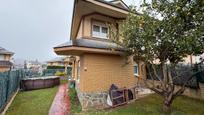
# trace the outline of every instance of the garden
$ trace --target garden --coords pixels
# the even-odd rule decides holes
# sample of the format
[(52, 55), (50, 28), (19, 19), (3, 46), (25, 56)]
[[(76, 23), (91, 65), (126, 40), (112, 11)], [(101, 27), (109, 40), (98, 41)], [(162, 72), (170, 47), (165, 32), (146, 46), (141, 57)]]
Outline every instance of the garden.
[(72, 88), (71, 90), (69, 93), (69, 94), (71, 98), (71, 113), (74, 115), (203, 115), (204, 111), (203, 106), (204, 108), (204, 101), (199, 100), (191, 98), (185, 96), (181, 96), (175, 99), (175, 100), (172, 105), (172, 111), (168, 112), (163, 112), (161, 107), (162, 107), (163, 100), (162, 99), (159, 95), (155, 94), (153, 94), (135, 101), (135, 102), (132, 103), (124, 106), (122, 106), (115, 108), (110, 108), (110, 109), (95, 111), (97, 110), (87, 111), (85, 112), (81, 110), (81, 107), (77, 100), (75, 91)]

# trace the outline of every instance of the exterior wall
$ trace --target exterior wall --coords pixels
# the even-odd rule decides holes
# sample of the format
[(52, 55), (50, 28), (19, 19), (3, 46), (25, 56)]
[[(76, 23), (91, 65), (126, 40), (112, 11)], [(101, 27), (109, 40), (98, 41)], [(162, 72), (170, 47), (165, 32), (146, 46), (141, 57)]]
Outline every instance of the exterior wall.
[[(199, 89), (195, 89), (187, 87), (186, 88), (183, 94), (181, 95), (187, 96), (192, 98), (204, 100), (204, 83), (199, 83), (199, 87), (201, 87)], [(175, 88), (175, 92), (176, 91), (182, 86), (176, 86)], [(157, 81), (154, 82), (156, 86), (157, 85), (160, 83)], [(147, 80), (150, 82), (151, 82), (151, 80)]]
[(78, 77), (77, 72), (78, 74), (78, 68), (77, 70), (79, 63), (78, 65), (80, 58), (79, 56), (76, 56), (76, 58), (74, 62), (73, 60), (72, 69), (73, 67), (72, 72), (72, 78), (76, 80), (77, 80), (77, 75)]
[[(125, 64), (125, 59), (120, 56), (114, 55), (93, 54), (85, 54), (82, 56), (80, 56), (80, 78), (79, 82), (77, 79), (76, 83), (76, 87), (78, 94), (79, 99), (81, 103), (83, 110), (85, 110), (91, 108), (95, 108), (100, 109), (108, 107), (106, 104), (107, 97), (108, 93), (108, 91), (111, 85), (114, 84), (120, 88), (125, 88), (123, 87), (130, 88), (134, 86), (137, 85), (138, 77), (145, 77), (142, 75), (145, 75), (143, 70), (140, 68), (142, 64), (142, 63), (138, 64), (140, 69), (139, 70), (139, 76), (134, 76), (133, 63), (131, 60), (128, 64)], [(75, 66), (75, 71), (77, 70)]]
[(83, 37), (83, 32), (84, 28), (83, 30), (84, 19), (83, 18), (80, 24), (79, 30), (77, 34), (77, 37), (75, 38), (79, 38)]
[[(116, 24), (117, 19), (116, 21), (115, 19), (105, 16), (104, 16), (97, 14), (92, 14), (94, 15), (87, 16), (82, 19), (80, 26), (78, 31), (77, 38), (81, 38), (83, 37), (88, 38), (92, 38), (92, 23), (93, 21), (97, 21), (103, 23), (103, 24), (108, 26), (108, 24)], [(114, 29), (116, 29), (115, 27)]]
[(78, 97), (82, 107), (82, 110), (97, 109), (102, 109), (110, 107), (108, 106), (107, 103), (108, 92), (101, 92), (89, 93), (85, 93), (78, 91), (77, 90)]
[[(1, 54), (1, 58), (0, 61), (3, 57), (3, 61), (10, 61), (11, 57), (11, 55), (7, 54), (3, 54), (2, 56)], [(10, 70), (10, 67), (1, 66), (0, 68), (0, 72), (4, 72)]]
[(204, 84), (203, 83), (199, 83), (200, 89), (198, 89), (186, 88), (183, 94), (183, 95), (194, 98), (204, 100)]
[(8, 67), (0, 67), (0, 72), (4, 72), (10, 70), (10, 68)]
[(76, 78), (75, 77), (75, 69), (76, 71), (75, 65), (75, 61), (73, 61), (72, 66), (72, 79)]
[(81, 92), (85, 92), (89, 93), (94, 92), (101, 92), (109, 90), (110, 86), (113, 84), (114, 84), (121, 88), (124, 87), (131, 87), (135, 85), (137, 80), (133, 73), (133, 65), (132, 63), (125, 65), (125, 61), (122, 57), (118, 56), (110, 55), (90, 54), (85, 54), (83, 58), (84, 58), (84, 60), (81, 67), (80, 89)]
[(6, 61), (10, 61), (11, 59), (11, 55), (5, 55), (4, 57)]
[[(200, 58), (204, 59), (204, 54), (203, 54), (199, 56), (197, 56), (191, 55), (193, 56), (187, 55), (189, 56), (185, 57), (183, 62), (180, 63), (189, 65), (192, 63), (193, 64), (199, 63), (200, 62)], [(191, 63), (191, 58), (192, 58), (192, 62)]]

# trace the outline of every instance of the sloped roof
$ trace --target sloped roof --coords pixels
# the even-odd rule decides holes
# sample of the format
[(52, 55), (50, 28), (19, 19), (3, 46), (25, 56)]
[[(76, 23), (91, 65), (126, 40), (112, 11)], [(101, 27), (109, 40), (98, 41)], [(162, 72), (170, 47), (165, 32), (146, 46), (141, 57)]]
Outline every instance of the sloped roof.
[(57, 57), (48, 61), (46, 62), (64, 62), (65, 57)]
[(57, 46), (57, 47), (54, 48), (66, 47), (70, 47), (74, 46), (81, 47), (93, 48), (102, 49), (113, 49), (119, 51), (123, 51), (124, 49), (120, 46), (117, 45), (117, 44), (107, 41), (102, 41), (89, 39), (85, 39), (81, 38), (82, 39), (77, 39), (74, 41), (70, 41)]
[(14, 53), (9, 51), (4, 48), (0, 47), (0, 54), (8, 54), (13, 55)]

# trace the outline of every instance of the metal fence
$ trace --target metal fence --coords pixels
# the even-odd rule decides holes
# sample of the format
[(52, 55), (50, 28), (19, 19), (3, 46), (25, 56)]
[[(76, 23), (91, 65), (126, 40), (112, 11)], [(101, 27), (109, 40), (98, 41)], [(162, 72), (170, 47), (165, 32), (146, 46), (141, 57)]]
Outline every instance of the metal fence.
[(0, 73), (0, 110), (1, 112), (3, 108), (15, 92), (16, 92), (20, 85), (20, 79), (26, 76), (25, 75), (25, 74), (23, 70), (13, 70), (15, 71), (10, 71), (2, 73)]
[[(40, 73), (35, 71), (30, 70), (26, 70), (22, 69), (23, 70), (14, 70), (2, 73), (0, 73), (0, 113), (4, 107), (12, 96), (17, 90), (20, 86), (20, 80), (23, 78), (40, 77), (48, 76), (52, 76), (56, 74), (56, 72), (63, 72), (66, 70), (62, 69), (47, 69), (42, 72), (42, 74), (38, 74)], [(70, 75), (71, 75), (71, 68), (67, 68), (67, 74)]]
[[(169, 70), (171, 70), (172, 80), (173, 78), (173, 83), (176, 85), (183, 85), (186, 81), (186, 87), (188, 87), (198, 89), (199, 87), (199, 83), (204, 83), (204, 65), (195, 65), (192, 67), (189, 65), (177, 65), (176, 68), (174, 68), (168, 67)], [(155, 76), (154, 71), (152, 68), (146, 68), (147, 72), (147, 79), (151, 79), (158, 80), (158, 78), (163, 79), (162, 77), (162, 73), (160, 67), (161, 69), (160, 65), (155, 65), (155, 68), (157, 73), (157, 77)], [(192, 76), (193, 74), (193, 78)]]

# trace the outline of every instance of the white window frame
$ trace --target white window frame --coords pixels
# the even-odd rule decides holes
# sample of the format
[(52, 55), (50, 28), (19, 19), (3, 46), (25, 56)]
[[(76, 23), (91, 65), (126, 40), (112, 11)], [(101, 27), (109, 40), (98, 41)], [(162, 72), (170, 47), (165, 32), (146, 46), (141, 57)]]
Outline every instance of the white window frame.
[[(134, 64), (133, 68), (134, 74), (134, 76), (139, 76), (139, 68), (138, 64)], [(137, 65), (137, 73), (135, 73), (135, 68)]]
[[(104, 39), (108, 39), (109, 30), (108, 27), (101, 24), (95, 23), (93, 23), (92, 26), (92, 37), (100, 38)], [(94, 34), (94, 26), (99, 26), (99, 30), (98, 35)], [(102, 28), (107, 28), (107, 33), (106, 38), (103, 34), (105, 33), (102, 33)], [(96, 31), (96, 33), (97, 33), (97, 32)]]

